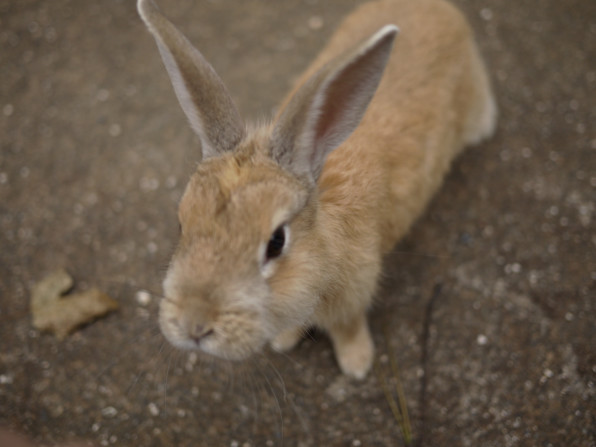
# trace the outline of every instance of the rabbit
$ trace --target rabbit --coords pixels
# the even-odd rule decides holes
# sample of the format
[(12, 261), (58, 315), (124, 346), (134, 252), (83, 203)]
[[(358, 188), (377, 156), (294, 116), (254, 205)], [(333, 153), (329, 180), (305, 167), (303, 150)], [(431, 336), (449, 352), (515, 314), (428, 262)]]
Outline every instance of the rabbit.
[(497, 111), (490, 83), (469, 26), (459, 10), (444, 0), (381, 0), (361, 5), (344, 20), (326, 46), (306, 70), (270, 122), (251, 127), (244, 124), (224, 84), (207, 61), (161, 12), (152, 0), (138, 0), (138, 12), (155, 39), (176, 94), (192, 128), (200, 138), (202, 159), (185, 189), (179, 205), (180, 238), (163, 282), (164, 296), (160, 302), (159, 322), (163, 335), (177, 348), (197, 350), (218, 358), (239, 362), (261, 352), (267, 344), (280, 353), (295, 346), (309, 327), (316, 327), (329, 334), (341, 372), (353, 378), (364, 379), (373, 364), (374, 347), (366, 315), (377, 289), (383, 258), (408, 231), (439, 187), (452, 162), (465, 146), (477, 144), (495, 131)]

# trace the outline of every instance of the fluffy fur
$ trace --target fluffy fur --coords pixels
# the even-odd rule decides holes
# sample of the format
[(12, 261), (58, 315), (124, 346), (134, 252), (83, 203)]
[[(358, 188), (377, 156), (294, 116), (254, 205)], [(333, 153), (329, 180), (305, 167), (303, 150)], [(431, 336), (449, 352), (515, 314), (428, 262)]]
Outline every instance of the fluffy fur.
[[(181, 238), (164, 282), (165, 295), (159, 312), (162, 331), (175, 346), (202, 350), (213, 355), (234, 360), (244, 359), (270, 342), (277, 351), (294, 347), (304, 330), (313, 324), (329, 332), (342, 372), (362, 379), (371, 367), (374, 350), (365, 315), (375, 293), (383, 257), (411, 227), (441, 183), (454, 157), (467, 145), (477, 143), (494, 132), (496, 110), (487, 76), (466, 20), (454, 7), (442, 0), (383, 0), (364, 4), (348, 16), (284, 102), (272, 123), (246, 131), (225, 88), (211, 67), (149, 0), (139, 0), (139, 11), (155, 37), (185, 112), (201, 138), (204, 159), (190, 180), (180, 204)], [(265, 260), (265, 248), (274, 230), (285, 223), (287, 242), (279, 259)], [(386, 23), (397, 24), (401, 32), (391, 47), (397, 30)]]

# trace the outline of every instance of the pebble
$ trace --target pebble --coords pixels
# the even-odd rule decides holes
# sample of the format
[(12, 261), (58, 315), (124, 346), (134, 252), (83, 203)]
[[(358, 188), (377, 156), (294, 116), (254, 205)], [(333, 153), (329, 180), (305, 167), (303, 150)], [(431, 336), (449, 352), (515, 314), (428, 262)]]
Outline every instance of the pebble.
[(137, 303), (142, 306), (146, 306), (150, 304), (151, 300), (151, 295), (148, 291), (144, 290), (138, 290), (135, 296)]
[(152, 402), (148, 404), (148, 409), (151, 415), (154, 416), (158, 416), (160, 412), (159, 409), (155, 403)]
[(481, 335), (478, 335), (476, 340), (478, 345), (483, 346), (487, 344), (488, 343), (488, 339), (487, 338), (484, 334), (479, 334)]
[(3, 374), (1, 375), (0, 376), (0, 385), (7, 385), (12, 384), (14, 379), (13, 377), (8, 375)]
[(120, 125), (116, 123), (111, 125), (110, 124), (109, 131), (108, 129), (110, 135), (114, 137), (115, 137), (119, 136), (122, 132), (122, 129)]
[(522, 268), (520, 264), (518, 263), (511, 263), (513, 264), (509, 264), (505, 265), (504, 269), (506, 274), (517, 274), (521, 272)]
[(3, 108), (3, 114), (6, 116), (10, 116), (13, 114), (14, 110), (14, 106), (11, 104), (6, 104)]
[(526, 158), (530, 158), (532, 155), (532, 149), (528, 147), (523, 147), (521, 151), (522, 157), (528, 159)]
[(140, 189), (144, 192), (154, 191), (158, 189), (160, 184), (159, 180), (157, 178), (153, 178), (143, 177), (140, 181)]
[(112, 406), (110, 406), (103, 408), (101, 411), (101, 413), (104, 417), (111, 418), (115, 417), (118, 413), (118, 410)]
[(318, 16), (313, 16), (309, 18), (308, 23), (309, 28), (313, 30), (317, 30), (323, 27), (324, 23), (324, 21), (322, 17)]
[(484, 8), (480, 11), (480, 15), (484, 20), (489, 21), (493, 18), (493, 13), (490, 9), (486, 8)]
[(168, 176), (165, 183), (167, 188), (170, 189), (174, 188), (177, 184), (177, 179), (176, 177), (171, 175), (172, 176)]
[(109, 99), (110, 95), (110, 94), (109, 90), (105, 89), (100, 89), (97, 93), (96, 97), (98, 101), (103, 102), (104, 102)]

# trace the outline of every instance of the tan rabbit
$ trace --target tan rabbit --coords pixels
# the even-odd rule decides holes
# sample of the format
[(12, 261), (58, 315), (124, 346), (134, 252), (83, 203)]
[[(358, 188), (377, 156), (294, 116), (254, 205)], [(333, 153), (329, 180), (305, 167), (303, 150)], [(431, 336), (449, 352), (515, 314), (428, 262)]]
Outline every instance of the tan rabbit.
[[(159, 11), (151, 0), (138, 0), (138, 10), (156, 40), (179, 101), (202, 144), (202, 160), (186, 188), (179, 207), (181, 237), (164, 282), (165, 297), (160, 306), (160, 326), (167, 339), (177, 347), (200, 350), (223, 359), (240, 360), (260, 351), (267, 342), (280, 351), (293, 347), (308, 326), (320, 327), (330, 335), (341, 370), (354, 378), (364, 378), (372, 365), (374, 349), (365, 314), (375, 293), (383, 259), (421, 213), (441, 183), (454, 157), (468, 144), (476, 143), (493, 133), (497, 114), (486, 72), (466, 21), (454, 7), (442, 0), (385, 0), (364, 4), (351, 13), (301, 79), (270, 124), (246, 128), (220, 78), (203, 57)], [(393, 46), (398, 27), (386, 23), (397, 23), (401, 33)]]

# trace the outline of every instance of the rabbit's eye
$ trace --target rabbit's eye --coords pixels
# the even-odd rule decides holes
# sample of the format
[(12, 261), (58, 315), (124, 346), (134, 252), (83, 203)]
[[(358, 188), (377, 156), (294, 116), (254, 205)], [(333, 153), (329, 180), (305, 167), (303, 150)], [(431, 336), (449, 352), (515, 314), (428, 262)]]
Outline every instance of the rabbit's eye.
[(285, 230), (285, 226), (283, 225), (275, 230), (270, 239), (267, 246), (266, 257), (267, 260), (273, 259), (279, 257), (283, 250), (286, 240)]

